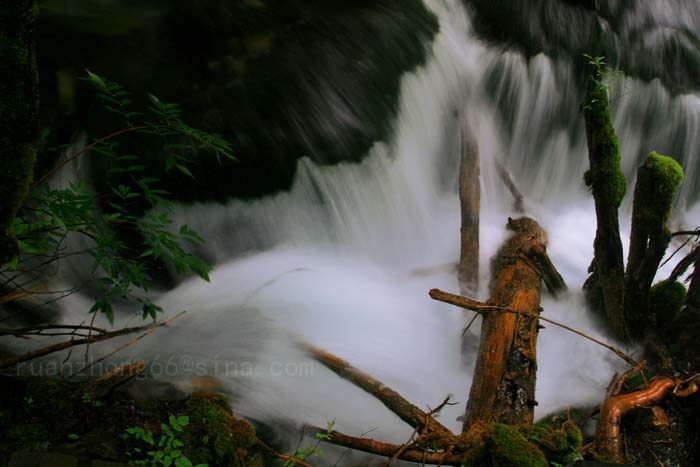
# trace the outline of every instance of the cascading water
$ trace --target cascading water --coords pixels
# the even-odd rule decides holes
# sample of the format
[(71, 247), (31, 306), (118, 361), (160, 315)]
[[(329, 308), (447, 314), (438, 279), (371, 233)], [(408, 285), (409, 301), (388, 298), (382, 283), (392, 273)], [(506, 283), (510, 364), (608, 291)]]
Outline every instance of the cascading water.
[[(579, 293), (592, 253), (595, 219), (592, 201), (582, 181), (587, 164), (585, 134), (578, 108), (581, 97), (573, 64), (541, 54), (531, 59), (481, 43), (472, 32), (470, 15), (459, 0), (428, 1), (442, 27), (427, 65), (403, 78), (399, 112), (392, 141), (376, 143), (363, 162), (322, 167), (302, 158), (293, 187), (287, 192), (255, 201), (179, 206), (174, 223), (190, 225), (206, 239), (201, 254), (216, 261), (210, 284), (190, 279), (161, 297), (157, 303), (170, 312), (189, 310), (176, 324), (127, 349), (120, 357), (150, 361), (152, 373), (187, 387), (194, 376), (215, 376), (232, 399), (235, 412), (261, 422), (322, 425), (334, 418), (340, 431), (355, 435), (377, 428), (372, 437), (402, 443), (411, 431), (368, 395), (305, 357), (295, 344), (304, 340), (340, 356), (403, 394), (418, 406), (437, 406), (448, 393), (462, 404), (444, 409), (440, 421), (457, 431), (471, 377), (459, 354), (461, 332), (467, 320), (459, 309), (431, 301), (426, 292), (433, 287), (456, 291), (456, 274), (444, 265), (456, 262), (459, 246), (459, 205), (457, 190), (459, 124), (454, 113), (463, 114), (478, 144), (482, 167), (481, 263), (485, 266), (505, 236), (504, 226), (512, 203), (495, 170), (496, 160), (504, 164), (525, 196), (528, 213), (540, 221), (550, 234), (549, 253), (573, 291), (559, 301), (544, 297), (544, 314), (604, 340), (613, 340), (596, 326)], [(673, 96), (658, 82), (647, 83), (623, 77), (614, 84), (612, 96), (626, 174), (632, 175), (642, 156), (652, 149), (678, 157), (689, 176), (680, 196), (678, 219), (685, 212), (688, 226), (699, 223), (698, 209), (685, 211), (698, 183), (695, 153), (700, 135), (700, 98), (696, 95)], [(600, 401), (611, 375), (623, 365), (608, 351), (558, 328), (546, 326), (539, 337), (538, 414)], [(487, 267), (482, 267), (482, 290), (488, 282)]]

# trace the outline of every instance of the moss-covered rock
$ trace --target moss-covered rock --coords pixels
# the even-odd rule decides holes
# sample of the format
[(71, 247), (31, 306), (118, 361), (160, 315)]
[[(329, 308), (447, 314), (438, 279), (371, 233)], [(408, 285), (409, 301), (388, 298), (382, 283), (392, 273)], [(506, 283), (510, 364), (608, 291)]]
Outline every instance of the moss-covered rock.
[(642, 206), (641, 221), (647, 224), (657, 223), (661, 222), (664, 224), (668, 221), (675, 197), (677, 191), (684, 178), (683, 168), (671, 157), (660, 155), (653, 151), (649, 155), (644, 166), (653, 182), (651, 188), (654, 192), (649, 194), (644, 198), (649, 201)]
[[(241, 467), (261, 464), (262, 456), (255, 448), (256, 433), (252, 425), (233, 416), (230, 406), (223, 396), (206, 392), (196, 392), (186, 398), (177, 400), (134, 400), (125, 392), (116, 391), (100, 398), (89, 383), (76, 383), (55, 379), (31, 377), (23, 378), (0, 377), (0, 422), (3, 428), (0, 432), (0, 465), (4, 465), (14, 451), (50, 451), (112, 461), (124, 462), (142, 459), (144, 452), (153, 448), (144, 441), (127, 434), (127, 429), (138, 428), (151, 433), (156, 443), (166, 434), (162, 424), (168, 426), (170, 417), (188, 417), (189, 421), (181, 431), (175, 431), (175, 437), (185, 445), (180, 449), (195, 464), (208, 463), (210, 467)], [(142, 449), (140, 455), (134, 448)]]
[(498, 424), (494, 424), (495, 431), (491, 443), (491, 449), (492, 465), (495, 467), (508, 467), (512, 466), (527, 467), (546, 467), (549, 465), (542, 451), (530, 442), (519, 428), (514, 426)]
[(185, 444), (184, 451), (189, 457), (212, 466), (240, 465), (246, 455), (256, 439), (256, 432), (250, 423), (234, 417), (229, 404), (222, 395), (201, 391), (196, 391), (186, 400), (184, 412), (190, 417), (191, 425), (183, 440)]
[(526, 432), (528, 440), (540, 448), (543, 452), (550, 463), (555, 462), (563, 465), (567, 465), (576, 460), (581, 458), (580, 450), (583, 444), (583, 436), (581, 431), (573, 421), (559, 417), (550, 417), (535, 424)]
[(678, 281), (663, 280), (654, 285), (651, 289), (649, 294), (650, 312), (656, 316), (657, 323), (663, 326), (669, 324), (675, 320), (679, 314), (685, 302), (687, 291), (684, 285)]
[(607, 88), (604, 84), (591, 76), (588, 80), (586, 96), (583, 105), (584, 114), (588, 130), (588, 139), (589, 151), (596, 154), (597, 159), (595, 167), (591, 164), (592, 168), (585, 173), (585, 183), (592, 189), (594, 197), (602, 199), (608, 204), (619, 207), (626, 193), (627, 187), (627, 182), (620, 168), (620, 151), (618, 138), (613, 127)]

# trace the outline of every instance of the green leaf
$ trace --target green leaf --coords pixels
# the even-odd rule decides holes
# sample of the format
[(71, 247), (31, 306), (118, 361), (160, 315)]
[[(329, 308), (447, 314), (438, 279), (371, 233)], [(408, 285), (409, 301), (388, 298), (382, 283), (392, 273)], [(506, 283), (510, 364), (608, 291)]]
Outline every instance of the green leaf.
[(91, 71), (86, 69), (86, 72), (88, 76), (90, 82), (92, 83), (99, 88), (106, 90), (107, 88), (106, 84), (103, 78), (102, 78), (96, 74), (92, 73)]
[(178, 457), (175, 462), (175, 466), (178, 467), (192, 467), (193, 465), (190, 460), (186, 457)]
[(175, 163), (175, 166), (183, 173), (193, 179), (195, 178), (188, 168), (185, 166), (181, 164), (177, 163)]

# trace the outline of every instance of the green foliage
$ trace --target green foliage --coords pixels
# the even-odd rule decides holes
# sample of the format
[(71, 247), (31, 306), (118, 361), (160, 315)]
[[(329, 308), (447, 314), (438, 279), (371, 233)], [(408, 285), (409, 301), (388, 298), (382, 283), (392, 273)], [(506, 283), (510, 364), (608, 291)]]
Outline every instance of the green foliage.
[(87, 405), (89, 405), (93, 407), (101, 407), (103, 404), (103, 402), (95, 399), (91, 392), (84, 392), (82, 396), (82, 402)]
[(658, 323), (662, 325), (669, 324), (674, 321), (679, 314), (686, 300), (687, 291), (685, 287), (681, 282), (668, 280), (663, 280), (654, 285), (651, 289), (649, 296), (650, 312), (655, 315)]
[(587, 91), (583, 106), (584, 115), (589, 137), (589, 150), (596, 161), (595, 165), (591, 162), (591, 168), (585, 174), (584, 179), (586, 183), (592, 190), (595, 198), (615, 207), (619, 207), (626, 193), (627, 187), (627, 182), (620, 168), (620, 153), (619, 142), (612, 123), (612, 117), (608, 97), (607, 87), (591, 75), (587, 84)]
[[(328, 433), (317, 432), (315, 435), (317, 442), (313, 445), (305, 447), (298, 447), (292, 455), (293, 459), (287, 459), (282, 465), (282, 467), (293, 467), (297, 464), (295, 459), (303, 461), (307, 460), (313, 456), (319, 456), (323, 454), (323, 450), (319, 448), (320, 441), (331, 441), (332, 435)], [(327, 424), (327, 432), (331, 432), (335, 424), (335, 421), (329, 421)]]
[(132, 458), (132, 462), (136, 465), (168, 467), (172, 465), (176, 467), (208, 467), (208, 464), (200, 464), (194, 465), (190, 459), (183, 454), (182, 448), (184, 444), (179, 438), (189, 423), (189, 416), (176, 417), (171, 414), (167, 423), (161, 423), (162, 435), (156, 440), (152, 432), (139, 427), (128, 428), (125, 432), (124, 439), (131, 437), (144, 443), (148, 446), (144, 449), (136, 447), (126, 453)]
[[(149, 175), (149, 169), (139, 156), (120, 149), (118, 138), (125, 136), (136, 136), (153, 138), (162, 143), (165, 154), (165, 169), (179, 171), (192, 178), (192, 173), (188, 167), (199, 150), (211, 152), (218, 158), (234, 159), (229, 143), (218, 136), (191, 127), (183, 122), (179, 105), (165, 102), (149, 94), (150, 105), (145, 113), (133, 110), (130, 93), (119, 85), (89, 71), (84, 80), (94, 88), (105, 109), (123, 122), (124, 128), (96, 140), (66, 158), (50, 173), (39, 181), (25, 207), (11, 225), (11, 234), (17, 238), (20, 252), (0, 269), (13, 282), (25, 274), (35, 274), (48, 264), (75, 255), (89, 255), (92, 259), (92, 272), (99, 293), (90, 312), (103, 314), (112, 323), (114, 318), (113, 301), (130, 298), (142, 303), (142, 317), (155, 319), (161, 308), (149, 300), (147, 292), (150, 279), (146, 262), (154, 259), (172, 267), (180, 274), (193, 273), (208, 281), (210, 266), (200, 258), (189, 252), (190, 247), (201, 244), (202, 238), (186, 225), (174, 226), (171, 217), (173, 206), (166, 191), (159, 188), (159, 179)], [(80, 181), (70, 183), (64, 188), (52, 188), (42, 183), (55, 170), (88, 151), (109, 161), (108, 198), (109, 212), (102, 212), (99, 208), (95, 193)], [(137, 231), (143, 236), (143, 243), (135, 246), (124, 241), (117, 231)], [(71, 250), (68, 246), (70, 237), (82, 237), (88, 245), (84, 250)]]
[(186, 451), (190, 457), (199, 459), (212, 465), (230, 465), (237, 464), (241, 459), (240, 451), (247, 451), (254, 445), (256, 438), (255, 429), (247, 421), (235, 418), (228, 402), (222, 395), (201, 391), (195, 391), (187, 400), (184, 410), (190, 417), (192, 428), (183, 438), (187, 447)]

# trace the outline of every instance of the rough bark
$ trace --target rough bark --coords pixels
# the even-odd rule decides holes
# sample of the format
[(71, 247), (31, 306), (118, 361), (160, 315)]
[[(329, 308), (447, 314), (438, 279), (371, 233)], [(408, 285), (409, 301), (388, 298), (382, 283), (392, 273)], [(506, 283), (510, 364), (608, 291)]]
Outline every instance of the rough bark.
[(622, 439), (620, 431), (622, 416), (634, 409), (648, 406), (661, 400), (669, 389), (674, 387), (675, 381), (669, 378), (663, 378), (651, 382), (649, 388), (635, 392), (611, 397), (606, 400), (601, 410), (600, 416), (596, 431), (595, 444), (597, 454), (616, 463), (624, 463), (624, 456), (622, 452)]
[(534, 415), (536, 368), (536, 340), (538, 333), (538, 318), (540, 311), (542, 272), (527, 260), (529, 252), (534, 249), (545, 250), (547, 241), (545, 231), (533, 220), (525, 217), (515, 220), (509, 219), (508, 227), (513, 233), (497, 253), (492, 262), (492, 272), (489, 305), (517, 310), (521, 313), (496, 310), (483, 316), (480, 345), (472, 384), (466, 410), (463, 430), (481, 423), (496, 422), (515, 425), (532, 423)]
[(36, 144), (38, 125), (38, 83), (33, 30), (36, 16), (36, 8), (34, 0), (13, 0), (0, 3), (0, 88), (0, 264), (10, 260), (18, 251), (17, 242), (9, 230), (13, 220), (27, 193), (31, 180), (36, 154)]
[(587, 86), (587, 91), (583, 107), (587, 137), (590, 168), (585, 175), (585, 182), (591, 188), (595, 202), (597, 228), (594, 244), (594, 258), (589, 270), (591, 274), (584, 287), (589, 293), (589, 298), (603, 309), (610, 326), (619, 337), (627, 337), (624, 312), (624, 275), (623, 252), (619, 228), (618, 210), (626, 191), (626, 180), (620, 170), (620, 156), (619, 143), (613, 127), (606, 86), (590, 76)]
[(378, 399), (390, 410), (405, 422), (417, 430), (427, 429), (427, 431), (442, 437), (449, 437), (453, 436), (449, 430), (426, 413), (405, 399), (399, 394), (376, 379), (356, 368), (344, 360), (332, 354), (305, 343), (302, 347), (316, 360), (341, 377), (346, 379)]
[(478, 290), (479, 271), (480, 199), (480, 167), (478, 147), (469, 129), (463, 124), (461, 139), (461, 156), (459, 186), (459, 193), (461, 210), (460, 243), (460, 259), (458, 269), (458, 278), (460, 290), (463, 295), (475, 294)]
[(667, 225), (677, 189), (683, 179), (683, 170), (673, 159), (652, 152), (644, 164), (639, 168), (634, 195), (630, 247), (625, 278), (625, 317), (628, 329), (633, 336), (641, 335), (648, 323), (654, 324), (653, 316), (649, 316), (649, 294), (654, 277), (671, 239), (671, 234)]

